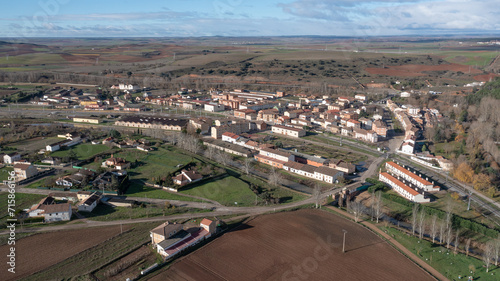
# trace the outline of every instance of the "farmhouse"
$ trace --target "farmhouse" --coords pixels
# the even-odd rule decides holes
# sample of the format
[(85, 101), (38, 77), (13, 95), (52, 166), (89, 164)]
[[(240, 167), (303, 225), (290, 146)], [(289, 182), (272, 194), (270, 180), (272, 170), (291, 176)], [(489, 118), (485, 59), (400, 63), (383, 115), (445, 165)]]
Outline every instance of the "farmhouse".
[(201, 222), (199, 228), (193, 228), (185, 230), (183, 224), (172, 223), (168, 221), (150, 231), (151, 241), (154, 249), (156, 249), (159, 254), (165, 258), (170, 258), (187, 248), (197, 244), (207, 238), (211, 237), (216, 231), (216, 223), (213, 221), (205, 218)]
[(90, 196), (83, 200), (82, 200), (78, 206), (78, 211), (92, 212), (93, 210), (97, 205), (100, 202), (101, 194), (100, 192), (93, 192)]
[(296, 137), (302, 137), (306, 135), (306, 131), (302, 129), (298, 129), (293, 127), (289, 127), (280, 125), (276, 125), (272, 126), (272, 132), (275, 133), (289, 136)]
[(19, 163), (21, 164), (15, 164), (14, 167), (14, 171), (16, 176), (16, 180), (20, 181), (34, 176), (37, 174), (38, 174), (38, 170), (33, 165), (29, 164), (23, 164)]
[(101, 166), (104, 167), (113, 167), (117, 169), (118, 170), (123, 170), (129, 168), (130, 168), (130, 162), (129, 162), (122, 158), (115, 158), (112, 154), (111, 157), (104, 161)]
[(28, 212), (29, 217), (44, 217), (45, 222), (62, 221), (67, 221), (71, 219), (72, 211), (71, 204), (67, 203), (56, 204), (52, 197), (47, 197), (42, 199), (39, 203), (32, 206)]
[(180, 174), (172, 178), (173, 182), (178, 185), (183, 186), (187, 184), (199, 181), (203, 178), (203, 176), (195, 171), (188, 171), (184, 169), (183, 169)]
[(424, 194), (422, 194), (408, 186), (399, 180), (387, 173), (380, 173), (379, 176), (379, 180), (386, 183), (397, 192), (402, 196), (409, 200), (413, 202), (419, 203), (423, 203), (430, 202), (430, 199), (425, 197)]

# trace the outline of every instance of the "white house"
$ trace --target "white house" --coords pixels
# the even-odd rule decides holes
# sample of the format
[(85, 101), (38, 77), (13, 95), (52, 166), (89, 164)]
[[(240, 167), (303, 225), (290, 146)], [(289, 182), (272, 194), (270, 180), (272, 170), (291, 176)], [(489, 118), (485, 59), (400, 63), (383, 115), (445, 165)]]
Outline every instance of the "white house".
[(13, 162), (14, 162), (21, 159), (21, 155), (19, 153), (15, 152), (13, 153), (11, 153), (4, 155), (3, 162), (6, 164), (13, 164)]
[(78, 206), (78, 211), (92, 212), (95, 207), (96, 207), (100, 200), (100, 193), (98, 193), (94, 192), (93, 194), (81, 202)]
[(289, 136), (296, 137), (302, 137), (306, 135), (306, 131), (302, 129), (297, 129), (297, 128), (279, 125), (275, 125), (273, 126), (272, 127), (272, 132), (275, 133)]
[(410, 142), (404, 142), (401, 147), (401, 152), (405, 154), (413, 154), (414, 152), (414, 144)]
[(138, 90), (141, 88), (138, 85), (134, 84), (119, 84), (119, 89), (122, 90)]
[(225, 110), (225, 106), (223, 104), (213, 103), (209, 103), (204, 105), (204, 109), (205, 111), (214, 112), (218, 112), (223, 111)]
[(71, 219), (72, 211), (70, 203), (66, 203), (56, 204), (54, 198), (50, 197), (43, 198), (39, 203), (32, 206), (28, 212), (28, 217), (44, 217), (45, 222), (62, 221), (67, 221)]

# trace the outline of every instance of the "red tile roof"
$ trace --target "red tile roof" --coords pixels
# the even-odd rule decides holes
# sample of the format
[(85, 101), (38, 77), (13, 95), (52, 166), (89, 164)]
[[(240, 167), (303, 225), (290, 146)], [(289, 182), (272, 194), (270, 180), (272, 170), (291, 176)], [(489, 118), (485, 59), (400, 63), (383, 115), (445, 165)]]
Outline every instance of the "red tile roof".
[(391, 181), (391, 182), (405, 190), (411, 194), (415, 196), (419, 194), (417, 191), (411, 188), (400, 181), (396, 178), (389, 174), (385, 172), (380, 174), (385, 177)]
[(390, 161), (385, 164), (388, 165), (389, 165), (395, 168), (405, 174), (419, 182), (424, 185), (432, 185), (430, 182), (424, 179), (409, 171), (405, 169), (399, 165), (391, 161)]

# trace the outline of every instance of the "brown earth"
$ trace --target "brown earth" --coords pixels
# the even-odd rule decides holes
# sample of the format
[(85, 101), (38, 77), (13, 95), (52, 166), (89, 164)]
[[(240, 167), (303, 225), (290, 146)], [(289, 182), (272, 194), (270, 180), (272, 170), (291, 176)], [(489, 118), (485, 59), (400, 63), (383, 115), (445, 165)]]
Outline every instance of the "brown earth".
[[(5, 245), (0, 246), (0, 253), (2, 253), (0, 263), (1, 280), (16, 280), (47, 268), (100, 243), (116, 235), (120, 234), (120, 226), (111, 226), (113, 227), (91, 228), (74, 230), (43, 233), (30, 236), (16, 241), (15, 246)], [(7, 271), (9, 267), (7, 254), (10, 252), (10, 247), (15, 247), (15, 273), (11, 273)]]
[[(150, 279), (151, 280), (300, 280), (434, 280), (431, 276), (394, 249), (383, 240), (363, 227), (345, 219), (327, 212), (318, 210), (299, 210), (299, 211), (260, 216), (237, 229), (226, 234), (204, 247), (173, 264), (170, 268)], [(342, 253), (343, 230), (346, 230), (346, 253)]]
[(494, 79), (498, 77), (500, 77), (500, 75), (491, 73), (483, 75), (478, 75), (473, 77), (475, 80), (483, 82), (487, 82)]
[(465, 65), (455, 64), (451, 64), (429, 65), (415, 65), (407, 64), (409, 65), (388, 66), (384, 68), (364, 68), (368, 73), (376, 75), (401, 76), (423, 76), (428, 75), (422, 72), (437, 71), (452, 71), (456, 72), (460, 71), (464, 73), (468, 73), (470, 68), (470, 73), (483, 73), (479, 70)]

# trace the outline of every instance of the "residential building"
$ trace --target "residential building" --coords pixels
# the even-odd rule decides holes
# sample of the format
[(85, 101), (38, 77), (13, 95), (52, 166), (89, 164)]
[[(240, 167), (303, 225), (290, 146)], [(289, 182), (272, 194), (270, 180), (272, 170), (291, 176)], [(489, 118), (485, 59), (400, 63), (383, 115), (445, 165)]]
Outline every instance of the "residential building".
[(89, 123), (94, 124), (99, 124), (100, 122), (101, 121), (97, 118), (80, 117), (74, 117), (73, 120), (73, 122)]
[(379, 180), (387, 184), (399, 194), (403, 197), (407, 199), (412, 202), (421, 203), (426, 203), (431, 201), (423, 194), (418, 192), (391, 175), (387, 173), (379, 173)]
[(62, 221), (67, 221), (71, 219), (72, 211), (70, 203), (64, 203), (56, 204), (55, 200), (51, 197), (47, 197), (42, 199), (39, 203), (32, 206), (28, 212), (28, 217), (44, 217), (45, 222)]
[(104, 167), (113, 167), (117, 169), (118, 170), (122, 170), (130, 168), (130, 162), (129, 162), (122, 158), (115, 158), (112, 154), (111, 157), (104, 161), (101, 166)]
[(302, 137), (306, 135), (306, 131), (302, 129), (297, 129), (297, 128), (279, 125), (275, 125), (273, 126), (272, 127), (272, 132), (275, 133), (289, 136), (296, 137)]
[(329, 167), (343, 172), (347, 174), (351, 174), (355, 172), (356, 170), (356, 166), (343, 160), (337, 159), (329, 159), (328, 164)]
[(178, 119), (174, 118), (174, 119), (158, 116), (125, 116), (120, 120), (115, 122), (115, 126), (122, 126), (140, 128), (161, 129), (165, 130), (169, 130), (180, 131), (187, 126), (189, 120), (183, 119)]
[(295, 156), (291, 153), (278, 150), (269, 148), (261, 148), (260, 153), (254, 156), (256, 160), (262, 163), (275, 167), (279, 168), (283, 168), (283, 165), (290, 161), (294, 161), (295, 160)]
[(199, 181), (203, 178), (203, 176), (195, 171), (188, 171), (184, 169), (183, 169), (180, 174), (174, 177), (172, 177), (173, 183), (182, 186), (188, 184)]
[(21, 159), (21, 155), (19, 153), (15, 152), (7, 154), (5, 154), (3, 158), (3, 163), (6, 164), (13, 164), (13, 162), (14, 162)]
[(101, 194), (100, 192), (93, 192), (89, 197), (84, 200), (81, 201), (77, 208), (78, 208), (78, 211), (92, 212), (93, 210), (98, 204), (100, 202)]
[(353, 130), (354, 136), (357, 139), (361, 139), (361, 140), (369, 142), (374, 143), (378, 142), (378, 136), (374, 131), (370, 130), (366, 130), (358, 128), (354, 128)]
[(34, 176), (39, 173), (38, 172), (37, 168), (30, 164), (15, 164), (14, 167), (15, 176), (17, 181), (23, 180)]
[(372, 130), (376, 132), (377, 134), (378, 135), (383, 138), (387, 137), (387, 131), (388, 129), (386, 124), (381, 120), (377, 120), (372, 123)]
[(215, 103), (209, 103), (204, 105), (204, 109), (205, 111), (214, 112), (218, 112), (223, 111), (225, 110), (225, 106), (223, 104)]
[(429, 192), (439, 191), (440, 190), (439, 186), (436, 186), (432, 183), (428, 181), (428, 178), (424, 180), (421, 176), (414, 173), (405, 168), (394, 162), (390, 161), (386, 163), (385, 167), (387, 172), (392, 174), (399, 178), (405, 179), (403, 180), (411, 185), (424, 191)]

